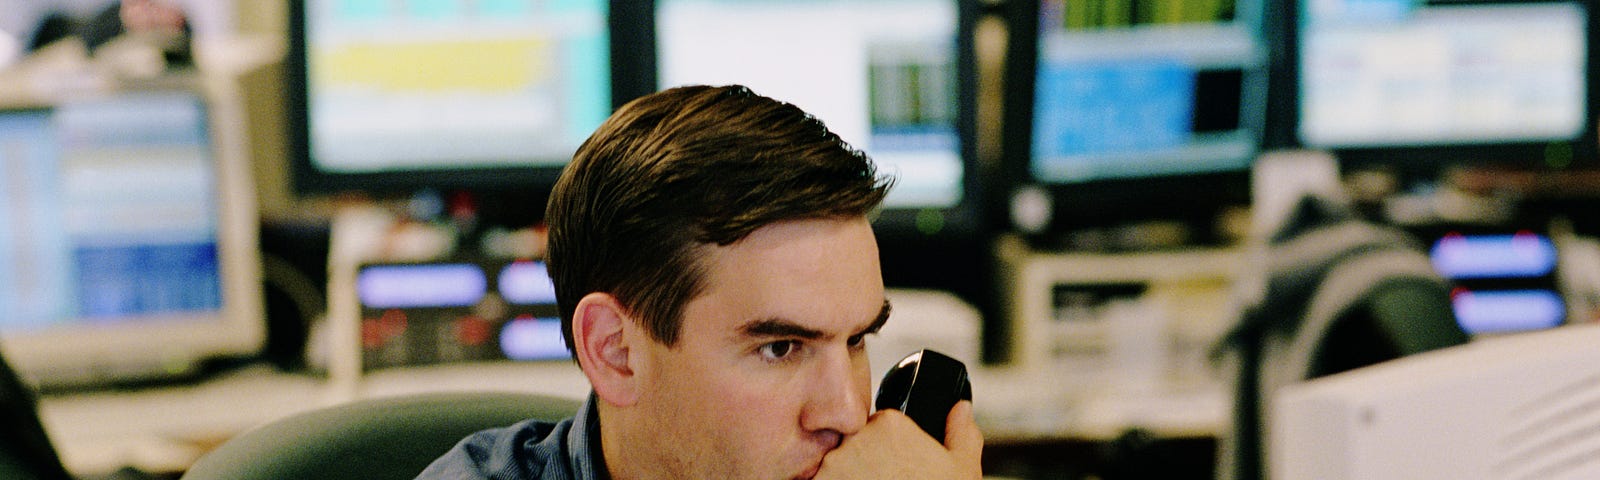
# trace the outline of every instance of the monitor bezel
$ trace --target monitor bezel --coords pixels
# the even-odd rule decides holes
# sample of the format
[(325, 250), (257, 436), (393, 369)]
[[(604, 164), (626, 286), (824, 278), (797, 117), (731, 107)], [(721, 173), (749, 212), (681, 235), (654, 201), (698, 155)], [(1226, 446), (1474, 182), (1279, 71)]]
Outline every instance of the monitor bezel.
[[(447, 193), (464, 192), (475, 196), (486, 217), (495, 223), (528, 224), (543, 220), (543, 203), (570, 157), (551, 164), (522, 167), (486, 167), (411, 169), (377, 172), (336, 172), (317, 168), (310, 143), (309, 87), (307, 61), (306, 0), (290, 0), (288, 8), (288, 48), (284, 58), (289, 153), (292, 190), (300, 198), (333, 198), (353, 196), (370, 200), (403, 199), (422, 192)], [(609, 41), (611, 110), (655, 90), (654, 30), (638, 25), (653, 25), (653, 10), (635, 1), (607, 0), (607, 27)]]
[[(988, 237), (994, 229), (991, 223), (993, 202), (988, 199), (998, 172), (990, 163), (980, 161), (977, 149), (978, 72), (975, 42), (977, 24), (983, 13), (983, 6), (971, 0), (952, 0), (956, 7), (955, 51), (956, 83), (956, 106), (955, 129), (962, 174), (960, 189), (961, 198), (952, 205), (940, 207), (884, 207), (872, 222), (881, 240), (915, 242), (919, 240), (928, 241), (940, 238), (967, 240)], [(930, 228), (924, 223), (931, 214), (937, 216), (939, 228)]]
[[(266, 330), (258, 237), (259, 223), (246, 136), (243, 98), (236, 85), (223, 74), (181, 73), (151, 85), (120, 85), (101, 93), (181, 91), (196, 93), (204, 105), (215, 174), (215, 192), (221, 308), (214, 312), (140, 316), (115, 323), (78, 321), (50, 328), (13, 330), (0, 333), (0, 346), (18, 374), (45, 391), (104, 388), (141, 382), (180, 379), (202, 374), (209, 361), (232, 357), (244, 358), (259, 355), (265, 346)], [(55, 102), (85, 92), (67, 92), (29, 109), (52, 108)]]
[(1264, 2), (1239, 1), (1234, 17), (1255, 32), (1264, 53), (1255, 67), (1242, 69), (1239, 129), (1251, 132), (1255, 153), (1241, 160), (1238, 167), (1199, 172), (1061, 182), (1036, 179), (1032, 171), (1035, 103), (1040, 36), (1040, 0), (1016, 2), (1007, 14), (1010, 34), (1007, 69), (1002, 160), (1007, 177), (1013, 179), (1006, 194), (1014, 196), (1025, 190), (1044, 192), (1050, 204), (1049, 222), (1042, 226), (1024, 226), (1012, 217), (1009, 228), (1048, 248), (1077, 248), (1070, 236), (1081, 231), (1112, 229), (1152, 223), (1177, 223), (1189, 233), (1183, 244), (1206, 245), (1230, 243), (1227, 231), (1218, 228), (1219, 218), (1230, 210), (1250, 205), (1250, 168), (1263, 146), (1268, 88), (1268, 67), (1273, 63), (1270, 39), (1265, 37)]
[[(1431, 180), (1452, 169), (1464, 167), (1487, 167), (1537, 171), (1561, 171), (1600, 168), (1600, 130), (1594, 128), (1600, 108), (1600, 77), (1593, 74), (1596, 65), (1600, 63), (1600, 20), (1594, 2), (1587, 0), (1450, 0), (1446, 2), (1428, 1), (1427, 4), (1456, 6), (1533, 4), (1538, 3), (1570, 3), (1585, 9), (1587, 39), (1585, 43), (1587, 52), (1584, 73), (1587, 98), (1582, 128), (1577, 137), (1564, 140), (1455, 143), (1447, 142), (1415, 145), (1317, 146), (1309, 144), (1301, 138), (1300, 69), (1302, 50), (1301, 26), (1306, 0), (1295, 0), (1294, 6), (1276, 26), (1283, 31), (1283, 51), (1274, 71), (1274, 86), (1293, 95), (1294, 99), (1274, 104), (1285, 120), (1277, 123), (1279, 129), (1271, 134), (1282, 148), (1315, 148), (1332, 152), (1343, 171), (1376, 170), (1389, 171), (1404, 180)], [(1565, 149), (1570, 155), (1570, 162), (1550, 161), (1551, 149)]]

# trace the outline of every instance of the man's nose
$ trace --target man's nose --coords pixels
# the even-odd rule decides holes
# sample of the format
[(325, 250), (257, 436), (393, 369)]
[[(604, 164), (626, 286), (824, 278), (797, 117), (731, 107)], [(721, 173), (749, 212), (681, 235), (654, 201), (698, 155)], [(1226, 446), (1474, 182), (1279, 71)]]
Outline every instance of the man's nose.
[(869, 405), (870, 376), (866, 363), (866, 355), (855, 355), (846, 350), (830, 352), (817, 366), (801, 419), (802, 427), (809, 431), (833, 431), (843, 435), (851, 435), (863, 428), (867, 420)]

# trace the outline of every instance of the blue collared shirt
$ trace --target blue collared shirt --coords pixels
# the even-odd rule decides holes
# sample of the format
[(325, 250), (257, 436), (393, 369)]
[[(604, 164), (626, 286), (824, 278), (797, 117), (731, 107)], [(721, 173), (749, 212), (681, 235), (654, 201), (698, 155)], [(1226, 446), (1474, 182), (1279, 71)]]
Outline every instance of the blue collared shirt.
[(470, 435), (428, 466), (417, 478), (422, 479), (569, 480), (603, 480), (609, 478), (600, 449), (596, 397), (591, 393), (575, 417), (553, 423), (536, 420), (527, 420), (505, 427), (481, 431)]

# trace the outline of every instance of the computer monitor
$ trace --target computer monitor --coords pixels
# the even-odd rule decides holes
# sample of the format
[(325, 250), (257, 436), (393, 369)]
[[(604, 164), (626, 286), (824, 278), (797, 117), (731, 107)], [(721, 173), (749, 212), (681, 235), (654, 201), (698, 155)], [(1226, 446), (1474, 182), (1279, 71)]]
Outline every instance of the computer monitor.
[(969, 36), (961, 34), (971, 16), (962, 12), (971, 6), (959, 0), (755, 0), (656, 0), (655, 18), (660, 88), (692, 84), (742, 84), (757, 93), (794, 104), (822, 120), (845, 141), (869, 155), (881, 171), (897, 179), (875, 224), (880, 235), (919, 237), (969, 235), (982, 230), (980, 187), (966, 121), (972, 110)]
[(641, 3), (613, 0), (538, 2), (449, 0), (420, 2), (311, 2), (297, 0), (290, 3), (290, 48), (286, 59), (294, 190), (306, 196), (354, 193), (377, 199), (404, 198), (427, 190), (443, 195), (464, 192), (486, 198), (479, 208), (514, 210), (524, 223), (542, 219), (544, 197), (577, 148), (619, 104), (654, 89), (648, 33), (632, 26)]
[(0, 348), (21, 374), (45, 388), (86, 386), (197, 373), (207, 359), (258, 354), (264, 338), (255, 199), (244, 153), (240, 98), (199, 79), (186, 78), (171, 85), (68, 96), (37, 108), (0, 108), (0, 310)]
[(1596, 345), (1600, 345), (1600, 325), (1584, 324), (1472, 341), (1468, 344), (1407, 357), (1283, 388), (1272, 405), (1270, 453), (1271, 478), (1276, 480), (1499, 479), (1600, 479), (1600, 425), (1600, 362), (1596, 362)]
[[(1269, 50), (1262, 36), (1264, 1), (1199, 2), (1114, 0), (1102, 1), (1039, 0), (1020, 3), (1013, 13), (1007, 111), (1006, 163), (1019, 182), (1012, 198), (1013, 227), (1024, 232), (1044, 235), (1151, 221), (1211, 222), (1225, 208), (1249, 204), (1248, 171), (1261, 143)], [(1203, 243), (1208, 225), (1200, 225), (1197, 240)]]
[(1422, 1), (1412, 0), (1300, 0), (1294, 52), (1299, 100), (1295, 124), (1296, 140), (1305, 147), (1333, 151), (1347, 168), (1374, 166), (1425, 175), (1435, 174), (1446, 166), (1498, 164), (1539, 171), (1596, 165), (1595, 96), (1597, 77), (1590, 71), (1596, 54), (1592, 2), (1581, 0)]

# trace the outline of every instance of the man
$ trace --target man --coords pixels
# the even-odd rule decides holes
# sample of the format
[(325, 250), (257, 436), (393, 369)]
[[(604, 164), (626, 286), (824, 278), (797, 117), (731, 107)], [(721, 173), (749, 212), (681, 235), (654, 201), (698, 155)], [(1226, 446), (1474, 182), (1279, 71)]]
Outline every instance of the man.
[(866, 215), (880, 203), (889, 186), (864, 156), (797, 107), (752, 93), (747, 88), (694, 86), (671, 89), (630, 102), (615, 113), (580, 148), (552, 192), (546, 218), (549, 226), (548, 258), (568, 344), (594, 391), (577, 417), (554, 425), (532, 421), (473, 435), (430, 466), (423, 478), (602, 479), (980, 478), (982, 439), (967, 401), (950, 412), (945, 440), (934, 440), (901, 413), (890, 410), (870, 415), (871, 376), (864, 343), (889, 317), (874, 236)]

